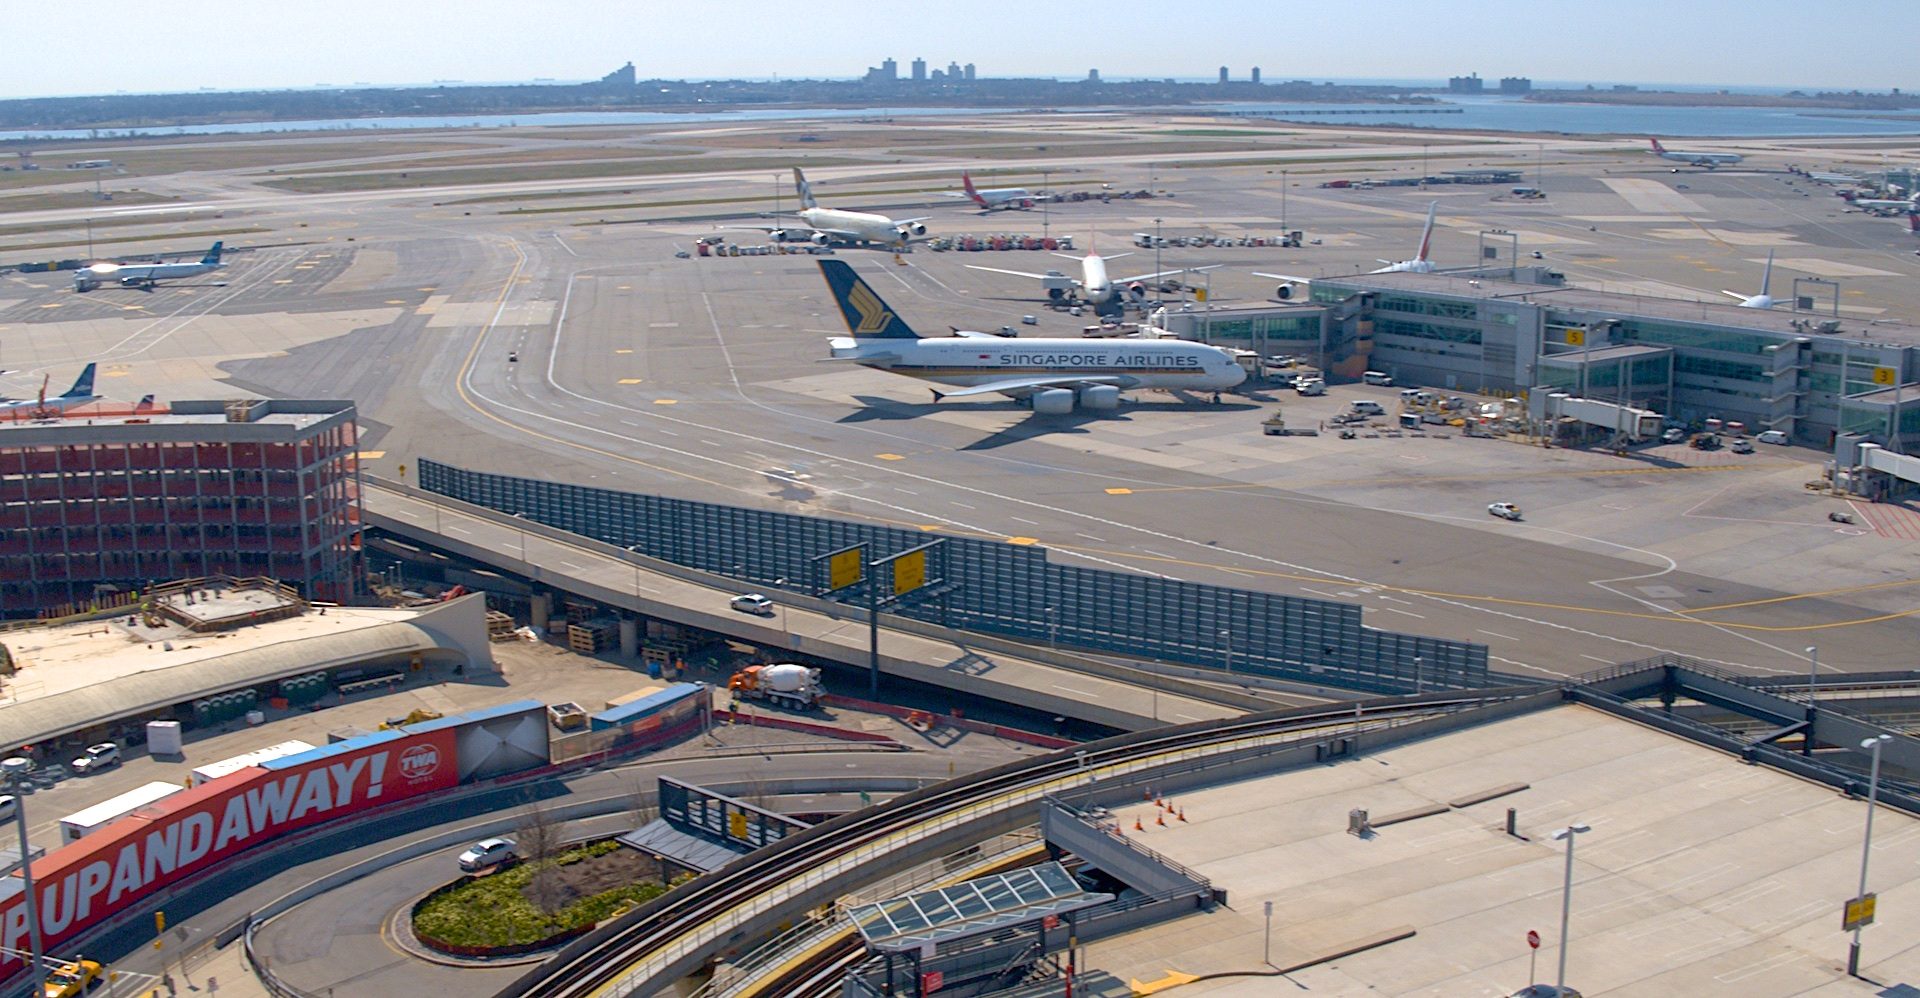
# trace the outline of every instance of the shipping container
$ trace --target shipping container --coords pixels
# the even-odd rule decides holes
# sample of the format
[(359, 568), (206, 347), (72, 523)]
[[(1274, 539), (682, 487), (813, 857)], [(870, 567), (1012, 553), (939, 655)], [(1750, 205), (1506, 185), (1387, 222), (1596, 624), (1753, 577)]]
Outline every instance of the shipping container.
[(190, 777), (193, 785), (197, 786), (214, 779), (276, 759), (309, 751), (315, 748), (312, 744), (298, 740), (291, 740), (227, 759), (207, 764), (193, 769)]
[(595, 731), (631, 725), (658, 714), (669, 712), (676, 705), (707, 694), (708, 687), (701, 683), (676, 683), (663, 690), (619, 706), (590, 715), (590, 728)]

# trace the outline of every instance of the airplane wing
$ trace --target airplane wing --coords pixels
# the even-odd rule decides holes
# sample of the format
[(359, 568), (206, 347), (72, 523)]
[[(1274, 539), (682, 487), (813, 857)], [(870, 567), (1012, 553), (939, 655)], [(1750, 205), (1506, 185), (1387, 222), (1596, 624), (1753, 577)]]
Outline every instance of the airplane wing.
[(1192, 272), (1202, 272), (1220, 268), (1225, 265), (1209, 265), (1197, 267), (1187, 267), (1112, 279), (1113, 283), (1122, 284), (1135, 281), (1150, 280), (1181, 273)]
[(1045, 280), (1049, 275), (973, 265), (967, 265), (968, 269), (984, 271), (1024, 277), (1039, 280)]
[(1722, 294), (1744, 302), (1753, 297), (1729, 290), (1722, 290)]
[(901, 225), (914, 223), (931, 220), (934, 216), (921, 216), (919, 217), (900, 219), (891, 220), (897, 225)]
[(1255, 276), (1278, 280), (1301, 283), (1307, 283), (1314, 279), (1305, 277), (1261, 272), (1252, 272), (1252, 276)]
[(1017, 398), (1043, 389), (1054, 388), (1068, 388), (1095, 385), (1108, 385), (1127, 387), (1133, 379), (1120, 376), (1102, 375), (1089, 376), (1069, 375), (1055, 375), (1012, 379), (948, 391), (934, 390), (936, 398), (965, 397), (996, 393), (1009, 395)]

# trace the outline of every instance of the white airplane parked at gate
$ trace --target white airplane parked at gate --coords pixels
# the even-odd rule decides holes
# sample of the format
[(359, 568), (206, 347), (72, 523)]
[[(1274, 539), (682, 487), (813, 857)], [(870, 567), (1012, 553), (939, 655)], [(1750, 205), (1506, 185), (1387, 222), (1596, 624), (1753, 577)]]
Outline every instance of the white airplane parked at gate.
[(823, 259), (819, 265), (852, 335), (830, 338), (831, 358), (958, 388), (932, 391), (936, 400), (997, 393), (1023, 401), (1040, 414), (1065, 414), (1077, 407), (1094, 411), (1118, 409), (1122, 389), (1159, 388), (1217, 391), (1240, 385), (1247, 373), (1226, 350), (1205, 344), (1171, 339), (1004, 338), (991, 333), (960, 331), (951, 336), (923, 338), (907, 325), (846, 262)]
[(1104, 258), (1091, 251), (1083, 257), (1058, 252), (1053, 255), (1081, 262), (1082, 275), (1077, 281), (1056, 270), (1042, 274), (967, 264), (969, 269), (1030, 278), (1044, 282), (1049, 298), (1056, 301), (1074, 299), (1097, 308), (1113, 303), (1124, 288), (1127, 296), (1136, 301), (1144, 300), (1148, 282), (1183, 272), (1218, 269), (1219, 265), (1173, 269), (1118, 278), (1110, 278), (1106, 265), (1107, 261), (1131, 255), (1127, 252)]
[(925, 222), (929, 216), (896, 220), (883, 215), (819, 207), (801, 168), (793, 168), (796, 189), (803, 208), (795, 215), (806, 225), (797, 228), (777, 224), (768, 226), (728, 226), (732, 228), (754, 229), (769, 233), (776, 242), (803, 241), (823, 246), (839, 244), (880, 244), (895, 248), (903, 247), (908, 241), (926, 235)]
[(1771, 268), (1774, 260), (1774, 251), (1770, 250), (1763, 273), (1762, 290), (1758, 295), (1748, 296), (1729, 290), (1723, 290), (1723, 294), (1740, 300), (1738, 307), (1761, 309), (1771, 309), (1779, 302), (1769, 294)]
[(39, 397), (26, 399), (0, 398), (0, 415), (12, 417), (24, 411), (38, 411), (59, 412), (98, 400), (102, 397), (93, 392), (97, 364), (87, 363), (69, 391), (58, 396), (46, 397), (44, 383)]
[(975, 187), (968, 172), (963, 171), (963, 192), (941, 192), (944, 197), (968, 199), (981, 209), (982, 214), (998, 210), (1025, 210), (1033, 208), (1039, 201), (1051, 199), (1049, 195), (1038, 195), (1021, 188), (1009, 188), (980, 190)]
[(1722, 153), (1692, 152), (1666, 149), (1657, 138), (1650, 138), (1652, 152), (1660, 158), (1712, 170), (1721, 165), (1730, 165), (1740, 163), (1744, 158), (1741, 154)]
[(209, 273), (225, 266), (221, 260), (223, 242), (217, 241), (199, 261), (145, 264), (97, 263), (77, 271), (74, 278), (74, 289), (78, 292), (85, 292), (106, 283), (115, 282), (126, 287), (154, 288), (156, 281), (187, 278)]
[[(1437, 207), (1437, 200), (1429, 203), (1429, 209), (1416, 255), (1412, 259), (1396, 262), (1382, 259), (1377, 261), (1387, 265), (1369, 272), (1373, 274), (1400, 273), (1434, 273), (1438, 268), (1429, 255)], [(1253, 275), (1283, 281), (1274, 295), (1281, 300), (1289, 300), (1297, 293), (1296, 289), (1310, 283), (1310, 278), (1253, 271)]]

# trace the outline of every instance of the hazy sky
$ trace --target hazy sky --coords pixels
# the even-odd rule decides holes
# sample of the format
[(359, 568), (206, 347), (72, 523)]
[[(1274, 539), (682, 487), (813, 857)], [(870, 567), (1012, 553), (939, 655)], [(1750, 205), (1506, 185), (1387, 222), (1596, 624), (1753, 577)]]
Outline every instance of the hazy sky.
[(81, 5), (8, 3), (0, 27), (0, 97), (344, 84), (587, 78), (633, 60), (642, 77), (853, 76), (891, 54), (902, 64), (922, 55), (935, 67), (974, 61), (982, 75), (1082, 76), (1095, 66), (1106, 76), (1211, 77), (1223, 63), (1239, 78), (1257, 64), (1268, 78), (1437, 78), (1469, 72), (1560, 80), (1917, 89), (1907, 33), (1913, 3), (1861, 0), (1836, 7), (1807, 0), (1361, 0), (1358, 4), (1285, 0), (1079, 0), (1069, 3), (992, 0), (593, 0), (321, 0), (210, 4), (181, 0), (91, 0)]

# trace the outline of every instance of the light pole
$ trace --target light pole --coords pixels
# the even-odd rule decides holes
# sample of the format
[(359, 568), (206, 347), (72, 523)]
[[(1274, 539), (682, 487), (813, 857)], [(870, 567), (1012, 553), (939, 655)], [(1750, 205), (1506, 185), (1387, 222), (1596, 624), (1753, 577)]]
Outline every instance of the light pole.
[(1264, 902), (1265, 934), (1263, 949), (1263, 962), (1271, 967), (1271, 926), (1274, 904), (1270, 899), (1269, 901)]
[[(1871, 759), (1869, 789), (1859, 885), (1855, 898), (1865, 898), (1874, 812), (1877, 805), (1877, 784), (1882, 745), (1892, 737), (1884, 734), (1861, 741), (1860, 748), (1871, 750)], [(1850, 976), (1858, 977), (1859, 958), (1861, 947), (1861, 935), (1865, 922), (1856, 922), (1849, 948), (1847, 972)]]
[(1810, 756), (1814, 741), (1814, 732), (1817, 715), (1817, 684), (1818, 652), (1816, 646), (1810, 646), (1804, 649), (1810, 660), (1808, 695), (1808, 703), (1805, 717), (1807, 730), (1803, 739), (1802, 752), (1803, 756)]
[(1283, 234), (1287, 231), (1287, 205), (1288, 171), (1283, 168), (1282, 175), (1283, 179), (1282, 188), (1282, 217), (1281, 222)]
[(1552, 833), (1552, 838), (1557, 841), (1564, 840), (1567, 845), (1565, 876), (1563, 884), (1563, 905), (1560, 944), (1555, 996), (1564, 996), (1569, 932), (1570, 905), (1574, 855), (1574, 836), (1590, 831), (1591, 826), (1581, 823), (1575, 823)]
[(1162, 271), (1161, 260), (1161, 247), (1163, 243), (1161, 232), (1162, 218), (1158, 217), (1154, 218), (1155, 228), (1154, 246), (1155, 252), (1155, 269), (1156, 273)]
[[(639, 562), (635, 560), (631, 563), (634, 571), (634, 596), (637, 602), (639, 598), (641, 572)], [(632, 545), (625, 548), (629, 553), (638, 555), (640, 549), (640, 545)]]
[(1050, 171), (1043, 169), (1043, 188), (1041, 193), (1046, 197), (1040, 201), (1043, 221), (1043, 240), (1050, 237), (1050, 221), (1047, 203), (1051, 199), (1050, 190)]

